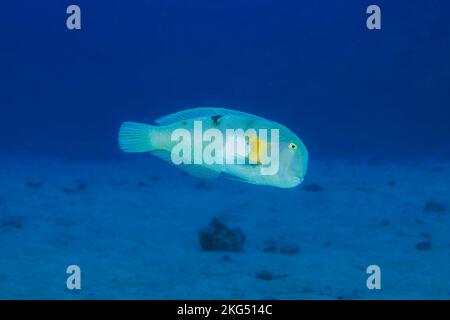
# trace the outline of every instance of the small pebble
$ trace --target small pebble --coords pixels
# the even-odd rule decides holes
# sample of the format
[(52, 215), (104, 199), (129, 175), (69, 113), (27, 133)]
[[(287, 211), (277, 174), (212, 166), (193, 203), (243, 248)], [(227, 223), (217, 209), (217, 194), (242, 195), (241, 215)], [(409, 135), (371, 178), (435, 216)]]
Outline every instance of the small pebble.
[(87, 185), (84, 181), (78, 180), (77, 182), (76, 180), (74, 187), (65, 187), (61, 189), (64, 193), (68, 194), (72, 194), (85, 190)]
[(265, 245), (263, 249), (264, 252), (277, 253), (278, 251), (278, 246), (276, 242), (274, 241), (266, 241)]
[(272, 273), (265, 270), (264, 270), (256, 273), (256, 277), (261, 280), (268, 281), (273, 280), (275, 278), (273, 274)]
[(289, 245), (284, 245), (280, 247), (280, 252), (281, 254), (290, 255), (295, 255), (299, 253), (300, 251), (299, 247), (297, 245), (293, 244), (287, 244)]
[(39, 181), (27, 181), (26, 184), (27, 187), (31, 189), (35, 189), (39, 188), (43, 186), (43, 183)]
[(389, 219), (383, 219), (379, 222), (378, 226), (382, 227), (389, 226), (391, 223)]
[(322, 189), (324, 188), (319, 185), (315, 183), (310, 183), (312, 184), (305, 185), (302, 189), (309, 192), (318, 192), (324, 190)]
[(198, 189), (201, 190), (211, 190), (211, 189), (205, 182), (201, 181), (199, 182), (194, 186)]
[(285, 243), (272, 240), (270, 241), (266, 241), (264, 246), (263, 248), (263, 252), (270, 253), (278, 253), (288, 255), (294, 255), (299, 253), (300, 249), (298, 245), (293, 243)]

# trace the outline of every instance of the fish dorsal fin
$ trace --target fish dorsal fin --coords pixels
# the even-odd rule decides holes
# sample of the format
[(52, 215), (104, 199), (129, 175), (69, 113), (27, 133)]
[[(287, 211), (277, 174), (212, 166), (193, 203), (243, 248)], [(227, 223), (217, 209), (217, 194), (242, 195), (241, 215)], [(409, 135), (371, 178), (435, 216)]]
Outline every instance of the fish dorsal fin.
[(201, 107), (197, 108), (189, 109), (170, 114), (155, 120), (155, 123), (159, 125), (167, 125), (175, 123), (184, 120), (202, 117), (220, 116), (229, 115), (249, 116), (253, 117), (260, 118), (260, 117), (247, 113), (239, 111), (223, 108), (214, 108)]
[[(221, 173), (212, 169), (205, 165), (187, 164), (174, 165), (176, 167), (190, 175), (200, 178), (208, 179), (212, 179), (217, 178)], [(173, 165), (171, 158), (170, 152), (163, 150), (156, 150), (149, 152), (153, 155)]]

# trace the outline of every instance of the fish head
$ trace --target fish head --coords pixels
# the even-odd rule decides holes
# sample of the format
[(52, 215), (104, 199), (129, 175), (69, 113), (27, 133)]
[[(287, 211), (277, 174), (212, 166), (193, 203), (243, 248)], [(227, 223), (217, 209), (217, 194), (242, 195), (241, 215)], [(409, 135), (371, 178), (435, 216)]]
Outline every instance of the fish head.
[(286, 128), (280, 131), (279, 152), (279, 169), (276, 175), (276, 183), (278, 187), (287, 188), (291, 188), (297, 186), (302, 183), (307, 173), (308, 159), (308, 150), (300, 138), (288, 129)]

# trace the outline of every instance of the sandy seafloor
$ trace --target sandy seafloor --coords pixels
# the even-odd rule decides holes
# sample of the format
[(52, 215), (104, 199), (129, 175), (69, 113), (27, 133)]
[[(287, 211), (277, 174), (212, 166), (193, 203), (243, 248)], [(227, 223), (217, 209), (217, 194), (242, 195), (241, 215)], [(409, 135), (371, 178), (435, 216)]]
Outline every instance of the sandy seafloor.
[[(426, 201), (436, 201), (446, 206), (450, 205), (450, 163), (434, 161), (371, 162), (355, 160), (311, 161), (307, 179), (302, 186), (287, 190), (256, 186), (221, 179), (201, 181), (149, 156), (135, 156), (113, 161), (79, 162), (37, 157), (22, 157), (2, 156), (0, 163), (0, 298), (90, 299), (375, 299), (450, 298), (450, 209), (438, 212), (423, 211)], [(200, 249), (197, 232), (216, 215), (229, 225), (241, 228), (247, 238), (244, 250), (238, 253), (206, 252)], [(264, 252), (264, 245), (270, 239), (298, 245), (300, 253), (292, 255)], [(66, 267), (71, 264), (80, 265), (82, 273), (82, 288), (79, 292), (66, 289)], [(366, 285), (366, 267), (372, 264), (380, 265), (382, 273), (382, 290), (367, 290)], [(260, 280), (255, 274), (264, 270), (275, 276), (272, 280)], [(324, 189), (314, 192), (305, 190), (301, 187), (312, 183), (319, 185)], [(420, 251), (416, 245), (424, 242), (429, 243)]]

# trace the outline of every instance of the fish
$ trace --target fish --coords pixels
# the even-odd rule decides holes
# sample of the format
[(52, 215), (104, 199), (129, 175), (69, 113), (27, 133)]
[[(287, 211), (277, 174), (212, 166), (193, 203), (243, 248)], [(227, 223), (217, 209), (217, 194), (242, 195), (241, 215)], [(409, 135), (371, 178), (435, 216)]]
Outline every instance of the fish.
[(294, 188), (304, 181), (307, 171), (309, 153), (301, 139), (289, 129), (283, 125), (265, 118), (241, 111), (224, 108), (216, 108), (200, 107), (180, 111), (155, 120), (153, 125), (129, 121), (123, 122), (119, 129), (118, 140), (120, 149), (126, 153), (140, 153), (145, 152), (164, 160), (193, 176), (205, 179), (213, 179), (220, 176), (233, 180), (256, 185), (263, 185), (281, 188)]

